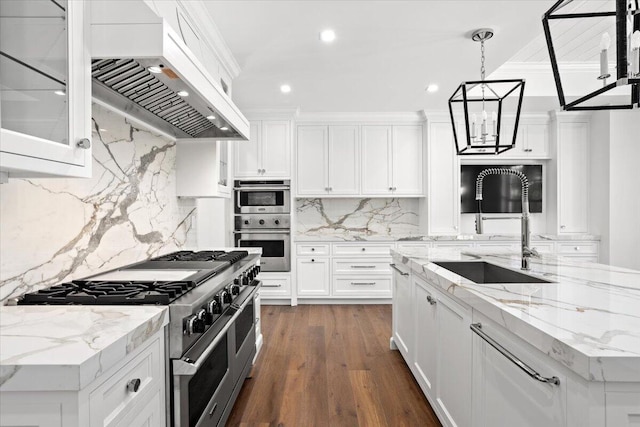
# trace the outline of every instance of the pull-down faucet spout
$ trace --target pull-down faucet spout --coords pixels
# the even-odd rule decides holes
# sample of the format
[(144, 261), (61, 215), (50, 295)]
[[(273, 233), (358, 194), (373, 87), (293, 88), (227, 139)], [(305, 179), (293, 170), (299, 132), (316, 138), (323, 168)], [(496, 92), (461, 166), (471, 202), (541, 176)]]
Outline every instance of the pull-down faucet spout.
[(478, 176), (476, 182), (476, 199), (478, 207), (478, 211), (476, 214), (476, 231), (479, 235), (483, 233), (483, 221), (481, 205), (482, 201), (483, 179), (489, 175), (512, 175), (516, 176), (520, 179), (522, 186), (522, 196), (521, 201), (522, 205), (521, 228), (521, 257), (522, 255), (521, 269), (526, 270), (530, 270), (530, 257), (538, 255), (536, 250), (530, 247), (530, 230), (529, 221), (530, 217), (529, 208), (529, 199), (528, 195), (529, 185), (527, 177), (521, 172), (516, 170), (504, 168), (490, 168), (482, 171)]

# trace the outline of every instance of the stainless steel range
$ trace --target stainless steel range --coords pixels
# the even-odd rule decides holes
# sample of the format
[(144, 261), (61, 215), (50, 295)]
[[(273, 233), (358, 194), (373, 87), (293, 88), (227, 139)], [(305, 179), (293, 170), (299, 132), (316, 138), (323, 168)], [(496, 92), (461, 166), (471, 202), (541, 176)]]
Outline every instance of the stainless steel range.
[(88, 304), (93, 305), (118, 304), (151, 304), (168, 305), (170, 317), (167, 351), (169, 374), (168, 389), (170, 393), (171, 420), (174, 426), (196, 427), (224, 425), (242, 385), (250, 369), (255, 352), (255, 320), (254, 303), (257, 291), (261, 284), (257, 277), (260, 270), (259, 255), (241, 251), (180, 251), (83, 279), (61, 284), (48, 289), (25, 295), (18, 303), (23, 305), (32, 304)]

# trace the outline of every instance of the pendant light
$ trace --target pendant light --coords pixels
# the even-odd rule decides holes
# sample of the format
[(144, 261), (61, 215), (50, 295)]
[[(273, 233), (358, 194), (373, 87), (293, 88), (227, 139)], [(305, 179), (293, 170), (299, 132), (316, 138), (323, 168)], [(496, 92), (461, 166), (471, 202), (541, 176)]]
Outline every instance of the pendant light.
[[(606, 3), (607, 8), (602, 7), (602, 2), (576, 2), (570, 7), (571, 0), (559, 0), (543, 16), (544, 31), (560, 105), (565, 110), (609, 110), (638, 108), (640, 103), (640, 13), (639, 0), (617, 0)], [(567, 99), (568, 92), (572, 94), (571, 99)], [(587, 78), (580, 78), (586, 74)]]
[(474, 31), (470, 39), (481, 44), (481, 66), (480, 71), (481, 79), (477, 81), (467, 81), (460, 84), (449, 100), (449, 109), (453, 130), (454, 138), (458, 155), (494, 155), (507, 151), (515, 146), (517, 131), (521, 109), (525, 83), (523, 79), (485, 80), (485, 41), (493, 37), (494, 33), (490, 27)]

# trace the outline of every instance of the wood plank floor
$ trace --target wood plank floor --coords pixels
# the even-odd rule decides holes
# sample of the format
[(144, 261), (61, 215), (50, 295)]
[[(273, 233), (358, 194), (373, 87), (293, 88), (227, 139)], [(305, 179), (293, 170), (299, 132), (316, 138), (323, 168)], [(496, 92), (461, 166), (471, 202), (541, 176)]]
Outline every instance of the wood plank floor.
[(407, 426), (436, 427), (440, 424), (399, 352), (388, 349), (391, 332), (391, 305), (302, 305), (297, 307), (283, 306), (263, 306), (261, 310), (264, 345), (249, 379), (245, 382), (228, 421), (227, 426), (332, 426), (367, 426)]

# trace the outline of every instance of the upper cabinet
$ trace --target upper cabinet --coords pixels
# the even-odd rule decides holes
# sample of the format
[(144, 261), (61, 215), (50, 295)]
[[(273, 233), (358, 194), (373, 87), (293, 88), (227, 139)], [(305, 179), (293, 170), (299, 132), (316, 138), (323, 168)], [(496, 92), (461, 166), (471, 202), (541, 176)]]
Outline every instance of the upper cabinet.
[(358, 194), (360, 190), (359, 155), (359, 126), (298, 126), (297, 131), (298, 143), (297, 148), (297, 194), (306, 197), (320, 197)]
[(297, 178), (296, 197), (424, 197), (423, 176), (423, 138), (422, 125), (364, 125), (354, 124), (310, 125), (305, 124), (297, 126), (296, 174)]
[[(516, 142), (515, 147), (496, 156), (480, 155), (462, 156), (463, 159), (475, 160), (506, 159), (549, 159), (549, 120), (547, 114), (532, 114), (521, 117), (516, 135)], [(515, 124), (513, 118), (506, 117), (503, 125), (506, 130), (506, 134), (511, 134)], [(489, 147), (479, 151), (492, 151)]]
[(408, 125), (378, 126), (362, 126), (362, 194), (370, 196), (423, 196), (423, 146), (422, 125)]
[(10, 177), (66, 176), (87, 177), (91, 175), (91, 104), (89, 34), (89, 2), (79, 1), (47, 1), (1, 0), (0, 5), (0, 98), (0, 171)]
[(236, 142), (235, 151), (235, 178), (289, 178), (291, 174), (290, 170), (291, 148), (291, 130), (289, 121), (252, 121), (250, 131), (251, 136), (249, 142)]

